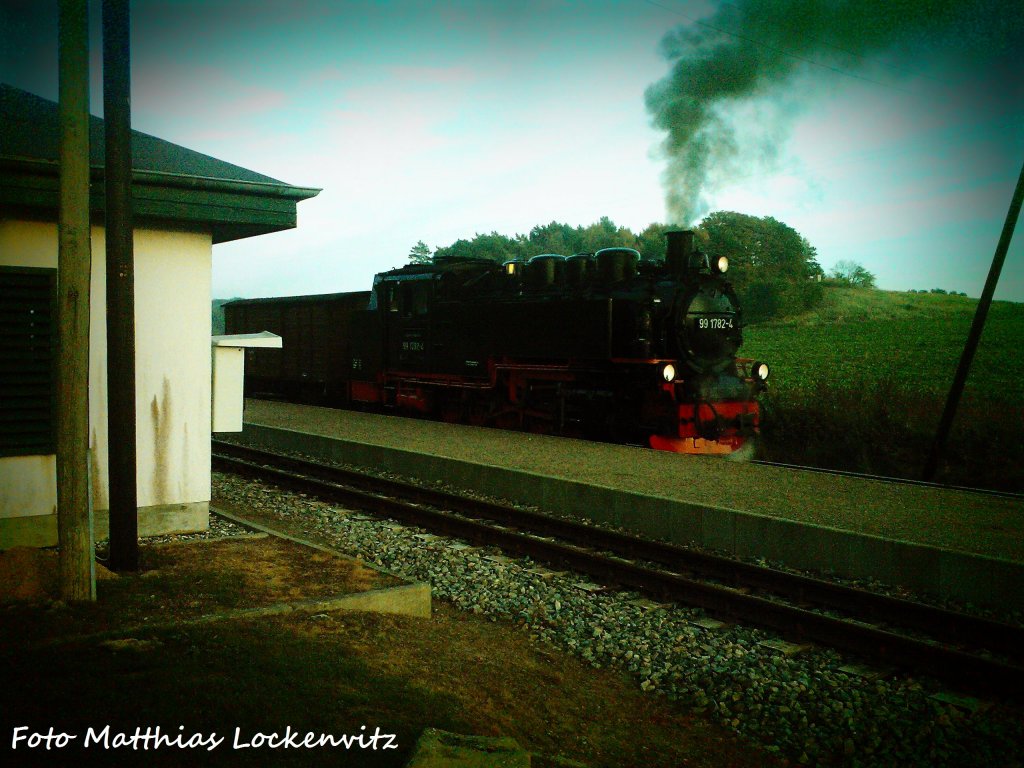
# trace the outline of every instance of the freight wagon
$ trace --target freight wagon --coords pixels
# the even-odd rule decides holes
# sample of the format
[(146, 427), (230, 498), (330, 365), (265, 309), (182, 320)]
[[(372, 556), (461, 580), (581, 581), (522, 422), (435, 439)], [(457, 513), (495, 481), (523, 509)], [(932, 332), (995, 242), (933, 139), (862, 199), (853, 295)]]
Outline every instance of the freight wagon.
[(340, 375), (347, 370), (351, 356), (351, 319), (355, 312), (366, 309), (371, 295), (368, 291), (311, 296), (237, 300), (224, 305), (225, 325), (228, 333), (242, 333), (265, 330), (282, 336), (283, 349), (247, 349), (245, 366), (245, 396), (274, 396), (308, 402), (349, 401), (349, 378)]

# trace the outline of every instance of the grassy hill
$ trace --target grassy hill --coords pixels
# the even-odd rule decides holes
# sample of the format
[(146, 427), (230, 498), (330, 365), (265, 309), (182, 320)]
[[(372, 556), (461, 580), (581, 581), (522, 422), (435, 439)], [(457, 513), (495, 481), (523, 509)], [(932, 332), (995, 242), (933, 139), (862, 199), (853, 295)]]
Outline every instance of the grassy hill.
[[(807, 389), (822, 379), (857, 383), (889, 379), (901, 389), (946, 396), (976, 311), (977, 300), (959, 296), (905, 293), (834, 287), (826, 289), (820, 308), (788, 321), (748, 326), (744, 333), (743, 355), (766, 360), (773, 368), (773, 387)], [(1024, 397), (1024, 304), (999, 301), (992, 304), (968, 381), (968, 393), (978, 401), (1022, 404)]]
[[(765, 427), (766, 452), (773, 459), (908, 476), (917, 475), (945, 402), (977, 305), (977, 300), (957, 296), (829, 287), (819, 308), (796, 318), (746, 327), (742, 355), (764, 360), (772, 366), (771, 390), (765, 400), (767, 420)], [(1024, 304), (994, 301), (972, 367), (956, 424), (944, 480), (974, 485), (980, 481), (1001, 487), (1024, 486), (1019, 466), (1024, 458), (1024, 319)]]

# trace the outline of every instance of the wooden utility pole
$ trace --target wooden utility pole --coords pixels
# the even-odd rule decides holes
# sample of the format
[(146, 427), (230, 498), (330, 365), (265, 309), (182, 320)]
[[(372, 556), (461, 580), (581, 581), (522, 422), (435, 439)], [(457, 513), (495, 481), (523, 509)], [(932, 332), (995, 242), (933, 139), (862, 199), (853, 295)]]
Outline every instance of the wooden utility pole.
[(136, 461), (135, 341), (133, 227), (131, 196), (130, 25), (129, 0), (103, 0), (102, 9), (105, 149), (107, 352), (109, 472), (110, 498), (109, 520), (111, 569), (123, 571), (138, 570), (138, 521)]
[(58, 539), (60, 550), (60, 592), (64, 601), (90, 601), (96, 598), (92, 509), (89, 496), (88, 455), (89, 399), (88, 395), (91, 256), (89, 192), (89, 101), (87, 0), (59, 0), (59, 126), (58, 318), (57, 425), (56, 458)]
[(943, 455), (956, 412), (984, 326), (986, 318), (1024, 199), (1024, 167), (1022, 167), (981, 297), (976, 312), (933, 443), (922, 474), (922, 479), (929, 481), (933, 479)]

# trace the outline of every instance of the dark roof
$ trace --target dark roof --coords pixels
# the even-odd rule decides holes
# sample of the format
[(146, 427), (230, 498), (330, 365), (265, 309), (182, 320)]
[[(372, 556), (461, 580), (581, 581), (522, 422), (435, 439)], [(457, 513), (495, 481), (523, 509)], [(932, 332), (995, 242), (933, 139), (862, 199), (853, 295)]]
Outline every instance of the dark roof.
[(268, 305), (305, 304), (324, 304), (334, 302), (347, 302), (361, 300), (368, 301), (371, 295), (371, 291), (357, 291), (355, 292), (344, 292), (324, 294), (240, 299), (234, 299), (225, 303), (221, 306), (243, 307)]
[[(149, 219), (198, 224), (213, 231), (214, 243), (295, 227), (297, 202), (317, 195), (319, 189), (298, 187), (138, 131), (132, 131), (133, 202), (137, 224)], [(57, 104), (11, 86), (0, 83), (0, 206), (55, 211), (59, 129)], [(94, 214), (104, 211), (102, 183), (104, 160), (103, 119), (90, 116), (90, 162), (93, 180), (91, 202)]]

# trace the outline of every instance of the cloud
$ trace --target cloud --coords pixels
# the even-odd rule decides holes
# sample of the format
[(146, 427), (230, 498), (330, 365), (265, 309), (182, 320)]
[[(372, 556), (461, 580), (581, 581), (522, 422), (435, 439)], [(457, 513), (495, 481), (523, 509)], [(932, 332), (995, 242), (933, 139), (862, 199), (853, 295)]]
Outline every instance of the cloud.
[[(871, 87), (897, 89), (909, 72), (940, 59), (961, 61), (968, 70), (984, 64), (998, 70), (1014, 60), (1018, 69), (1024, 36), (1024, 7), (1018, 2), (983, 2), (979, 0), (930, 0), (912, 3), (868, 2), (861, 0), (739, 0), (721, 5), (709, 16), (678, 28), (664, 37), (661, 47), (672, 71), (646, 90), (646, 104), (655, 125), (667, 134), (662, 146), (666, 162), (664, 181), (670, 219), (686, 225), (708, 209), (707, 193), (716, 185), (712, 170), (752, 156), (750, 141), (740, 141), (730, 116), (739, 106), (760, 98), (776, 98), (792, 86), (796, 75), (812, 72), (823, 78), (845, 77)], [(779, 137), (784, 136), (788, 119), (765, 124)], [(755, 146), (763, 159), (765, 141)], [(880, 63), (888, 67), (882, 79)]]

